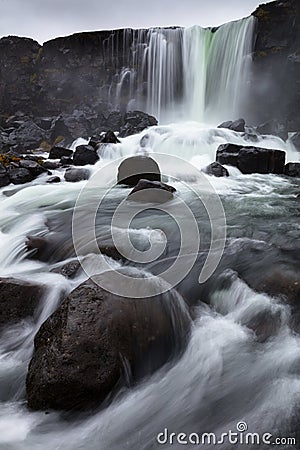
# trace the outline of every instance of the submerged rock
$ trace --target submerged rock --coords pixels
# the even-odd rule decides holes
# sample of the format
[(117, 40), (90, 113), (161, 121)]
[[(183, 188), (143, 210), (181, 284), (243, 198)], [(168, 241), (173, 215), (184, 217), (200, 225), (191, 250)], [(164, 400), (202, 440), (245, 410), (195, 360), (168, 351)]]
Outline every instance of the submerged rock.
[(228, 170), (219, 163), (217, 162), (213, 162), (205, 168), (202, 171), (208, 175), (210, 175), (218, 177), (228, 177), (229, 175), (229, 174)]
[[(183, 347), (189, 328), (189, 319), (180, 306), (177, 293), (172, 290), (168, 293), (152, 297), (139, 299), (119, 297), (105, 290), (90, 279), (75, 289), (63, 302), (59, 308), (41, 327), (35, 338), (35, 348), (33, 357), (30, 363), (26, 383), (28, 404), (31, 409), (56, 409), (69, 410), (97, 406), (119, 387), (130, 384), (155, 371)], [(98, 276), (98, 281), (110, 280), (111, 271)]]
[(51, 184), (53, 183), (57, 183), (61, 182), (61, 181), (60, 177), (56, 176), (55, 176), (48, 178), (47, 183)]
[(10, 278), (0, 278), (0, 308), (1, 312), (0, 317), (0, 328), (20, 321), (28, 317), (33, 317), (36, 310), (40, 303), (43, 293), (43, 287), (36, 284)]
[(269, 149), (251, 146), (244, 147), (239, 145), (231, 144), (224, 144), (219, 146), (216, 156), (216, 160), (221, 164), (236, 166), (242, 173), (247, 174), (257, 173), (266, 174), (270, 173), (279, 174), (283, 174), (285, 161), (285, 152), (281, 150)]
[(127, 199), (139, 202), (162, 203), (172, 200), (174, 198), (173, 193), (177, 191), (175, 188), (165, 183), (156, 181), (152, 181), (141, 179), (138, 183), (130, 193)]
[(87, 169), (73, 168), (70, 168), (66, 169), (64, 177), (66, 181), (71, 182), (78, 182), (84, 180), (88, 180), (90, 176), (90, 171)]
[(121, 163), (118, 169), (118, 173), (117, 180), (118, 184), (124, 184), (132, 187), (136, 186), (141, 179), (145, 179), (151, 181), (156, 181), (161, 182), (161, 177), (160, 170), (158, 164), (151, 158), (147, 156), (140, 155), (127, 158)]

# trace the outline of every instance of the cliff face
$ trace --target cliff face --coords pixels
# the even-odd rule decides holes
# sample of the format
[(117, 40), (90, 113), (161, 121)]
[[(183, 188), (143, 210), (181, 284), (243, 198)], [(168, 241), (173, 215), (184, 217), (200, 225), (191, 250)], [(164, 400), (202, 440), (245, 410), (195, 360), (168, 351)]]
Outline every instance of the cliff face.
[(20, 110), (26, 112), (31, 112), (36, 94), (36, 88), (33, 82), (34, 78), (36, 61), (38, 57), (41, 46), (35, 41), (31, 39), (15, 37), (5, 37), (0, 40), (0, 110), (1, 114), (10, 114)]
[(132, 46), (130, 30), (115, 30), (87, 33), (81, 33), (66, 37), (54, 39), (41, 46), (34, 40), (12, 36), (0, 39), (0, 110), (2, 115), (9, 115), (21, 110), (27, 114), (40, 115), (56, 115), (62, 112), (71, 112), (76, 108), (81, 108), (94, 106), (102, 111), (109, 109), (111, 97), (111, 87), (116, 81), (115, 76), (123, 67), (128, 65)]
[(300, 130), (300, 4), (299, 0), (281, 0), (259, 6), (253, 14), (257, 19), (256, 38), (253, 59), (253, 71), (251, 79), (251, 109), (254, 121), (260, 122), (274, 118), (286, 123), (289, 132)]
[[(106, 114), (116, 107), (114, 96), (118, 90), (118, 107), (123, 108), (129, 103), (132, 78), (121, 72), (124, 67), (141, 67), (143, 52), (147, 38), (147, 30), (113, 30), (78, 34), (49, 41), (42, 46), (30, 39), (15, 37), (8, 37), (0, 39), (0, 115), (6, 117), (19, 111), (36, 116), (53, 116), (64, 112), (69, 113), (79, 109), (91, 114)], [(300, 115), (298, 114), (300, 106), (300, 0), (278, 0), (259, 7), (253, 14), (257, 20), (253, 70), (250, 79), (251, 93), (249, 107), (251, 122), (257, 124), (275, 118), (286, 123), (290, 131), (300, 130)], [(139, 79), (134, 79), (139, 91), (140, 98), (145, 100), (146, 70), (143, 75), (139, 72)], [(119, 89), (121, 77), (123, 89)]]

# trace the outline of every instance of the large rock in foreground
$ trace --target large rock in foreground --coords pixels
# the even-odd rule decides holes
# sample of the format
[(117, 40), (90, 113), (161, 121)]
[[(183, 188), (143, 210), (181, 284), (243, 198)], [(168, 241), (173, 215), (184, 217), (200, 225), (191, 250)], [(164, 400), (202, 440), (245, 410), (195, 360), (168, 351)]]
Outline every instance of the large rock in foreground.
[(43, 294), (43, 288), (39, 285), (34, 284), (11, 278), (0, 278), (0, 329), (5, 326), (16, 323), (28, 317), (32, 317), (39, 304)]
[[(163, 364), (178, 350), (189, 327), (189, 320), (180, 307), (177, 293), (172, 291), (165, 294), (149, 298), (135, 299), (120, 297), (106, 291), (89, 279), (75, 289), (63, 302), (59, 309), (42, 325), (35, 338), (35, 351), (29, 367), (27, 379), (27, 395), (29, 407), (35, 409), (79, 409), (98, 405), (118, 387), (131, 383), (151, 373)], [(98, 277), (110, 277), (110, 271)]]
[(118, 169), (118, 173), (117, 180), (118, 184), (124, 184), (132, 187), (136, 186), (141, 179), (145, 179), (149, 181), (160, 182), (161, 178), (160, 170), (158, 164), (151, 158), (147, 156), (139, 155), (137, 156), (130, 157), (122, 161)]
[(230, 144), (226, 144), (220, 145), (217, 151), (216, 157), (216, 161), (222, 164), (234, 166), (238, 168), (243, 174), (259, 173), (264, 174), (272, 173), (277, 174), (284, 174), (285, 156), (285, 152), (281, 150), (268, 149), (264, 148), (249, 146), (244, 147), (242, 146), (228, 143)]

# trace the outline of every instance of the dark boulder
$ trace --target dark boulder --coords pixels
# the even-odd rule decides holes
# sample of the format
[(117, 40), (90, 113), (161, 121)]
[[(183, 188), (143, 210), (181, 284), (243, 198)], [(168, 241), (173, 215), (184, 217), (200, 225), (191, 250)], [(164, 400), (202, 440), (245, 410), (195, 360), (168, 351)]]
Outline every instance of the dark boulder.
[(228, 170), (219, 163), (217, 162), (213, 162), (205, 168), (202, 171), (208, 175), (210, 175), (218, 177), (228, 177), (229, 175), (229, 174)]
[(118, 169), (118, 173), (117, 180), (118, 184), (124, 184), (132, 187), (136, 186), (140, 179), (145, 179), (151, 181), (161, 181), (161, 176), (159, 166), (151, 157), (139, 155), (127, 158), (121, 163)]
[(39, 127), (30, 119), (28, 119), (17, 128), (14, 129), (9, 135), (8, 142), (9, 140), (9, 145), (19, 151), (24, 152), (35, 149), (39, 148), (43, 141), (47, 141), (49, 137), (46, 131)]
[(241, 118), (235, 121), (230, 121), (224, 122), (217, 127), (220, 128), (225, 128), (229, 129), (233, 131), (240, 132), (245, 132), (245, 120)]
[[(179, 305), (178, 294), (172, 290), (164, 294), (148, 297), (140, 299), (120, 297), (105, 290), (100, 286), (104, 280), (110, 284), (112, 271), (97, 276), (97, 284), (90, 280), (83, 283), (66, 298), (56, 312), (42, 325), (35, 338), (35, 348), (33, 357), (30, 363), (26, 383), (28, 404), (31, 409), (56, 409), (69, 410), (97, 406), (118, 388), (132, 383), (152, 373), (180, 351), (188, 333), (190, 321)], [(123, 271), (130, 279), (130, 271)], [(132, 276), (137, 277), (136, 271)]]
[(84, 180), (88, 180), (90, 176), (90, 174), (89, 170), (86, 169), (70, 168), (66, 170), (65, 173), (64, 177), (66, 181), (71, 182), (78, 182)]
[(222, 165), (224, 165), (223, 164), (237, 167), (238, 160), (238, 156), (239, 152), (242, 147), (238, 145), (229, 143), (227, 144), (223, 144), (219, 146), (216, 155), (216, 161)]
[(128, 197), (129, 200), (140, 202), (159, 203), (163, 203), (171, 200), (174, 198), (173, 193), (177, 191), (175, 188), (169, 185), (162, 182), (154, 181), (150, 181), (142, 178), (130, 193)]
[(20, 168), (16, 167), (17, 168), (9, 168), (9, 175), (10, 181), (14, 184), (18, 185), (19, 184), (23, 184), (31, 181), (35, 178), (34, 177), (30, 171), (28, 169), (24, 168)]
[(0, 188), (6, 186), (10, 184), (10, 180), (7, 172), (5, 167), (0, 163)]
[(288, 133), (284, 124), (278, 122), (278, 121), (274, 119), (260, 125), (256, 127), (256, 131), (261, 134), (264, 135), (272, 135), (280, 137), (283, 141), (288, 139)]
[(43, 295), (43, 288), (39, 285), (11, 278), (0, 278), (0, 327), (2, 327), (16, 323), (28, 317), (33, 317)]
[(285, 152), (280, 150), (265, 149), (254, 147), (247, 148), (242, 148), (239, 153), (238, 160), (238, 167), (240, 171), (244, 174), (259, 173), (266, 174), (270, 173), (277, 174), (282, 174), (284, 170), (285, 160)]
[(89, 133), (83, 111), (78, 115), (74, 114), (69, 114), (65, 113), (56, 118), (53, 122), (53, 125), (50, 131), (50, 139), (52, 143), (56, 143), (60, 142), (61, 144), (66, 146), (71, 145), (73, 141), (79, 137), (87, 137)]
[(69, 157), (65, 156), (62, 156), (60, 160), (60, 164), (63, 166), (68, 166), (73, 164), (73, 159)]
[(120, 143), (119, 139), (117, 137), (114, 133), (113, 131), (109, 130), (106, 132), (98, 137), (94, 136), (91, 138), (88, 144), (89, 145), (96, 149), (98, 149), (101, 144), (115, 144)]
[(58, 273), (69, 279), (71, 279), (75, 278), (78, 274), (81, 268), (81, 265), (79, 261), (75, 260), (76, 261), (71, 261), (58, 268), (51, 270), (51, 272), (56, 273)]
[(60, 167), (60, 163), (58, 162), (56, 162), (47, 160), (42, 163), (42, 164), (45, 169), (50, 170), (54, 170)]
[(48, 256), (44, 257), (46, 255), (47, 255), (49, 244), (48, 240), (46, 238), (37, 236), (27, 236), (27, 239), (25, 243), (26, 249), (29, 253), (27, 256), (28, 258), (33, 259), (44, 261), (48, 261)]
[(32, 175), (34, 178), (42, 174), (42, 173), (47, 171), (44, 167), (37, 162), (36, 161), (23, 159), (24, 160), (20, 160), (19, 165), (19, 167), (27, 169)]
[(81, 146), (77, 146), (73, 156), (73, 159), (74, 165), (87, 165), (91, 164), (92, 165), (96, 163), (99, 159), (99, 157), (97, 153), (93, 147), (89, 145), (79, 145)]
[(73, 151), (69, 149), (63, 147), (57, 146), (53, 146), (55, 147), (52, 147), (49, 153), (49, 159), (59, 159), (62, 157), (69, 157), (73, 155)]
[(284, 174), (290, 177), (293, 177), (300, 178), (300, 161), (299, 163), (295, 162), (293, 163), (291, 162), (286, 164), (284, 170)]
[(61, 181), (60, 177), (56, 176), (55, 176), (48, 178), (47, 183), (51, 184), (53, 183), (57, 183), (61, 182)]
[(119, 137), (126, 137), (135, 134), (139, 133), (146, 128), (157, 125), (158, 123), (156, 118), (143, 112), (139, 111), (131, 111), (126, 113), (124, 117), (124, 125), (120, 128), (120, 132)]
[(283, 174), (285, 161), (285, 152), (281, 150), (268, 149), (250, 146), (245, 147), (233, 144), (226, 144), (219, 146), (215, 159), (221, 164), (236, 166), (243, 174), (259, 173), (264, 174), (272, 173), (277, 174)]

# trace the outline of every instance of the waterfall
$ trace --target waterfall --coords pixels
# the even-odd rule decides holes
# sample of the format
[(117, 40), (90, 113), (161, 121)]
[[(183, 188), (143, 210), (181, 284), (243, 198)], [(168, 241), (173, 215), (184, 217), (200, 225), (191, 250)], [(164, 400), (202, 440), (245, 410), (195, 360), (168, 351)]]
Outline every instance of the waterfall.
[(127, 54), (123, 56), (124, 66), (116, 76), (116, 86), (111, 88), (113, 104), (130, 109), (142, 109), (162, 120), (172, 117), (183, 118), (198, 121), (206, 122), (234, 119), (241, 114), (245, 116), (246, 112), (242, 105), (247, 98), (247, 82), (253, 42), (255, 19), (251, 17), (225, 24), (217, 29), (204, 29), (199, 26), (184, 29), (180, 28), (154, 28), (147, 30), (125, 30), (123, 47)]
[(251, 62), (251, 55), (253, 44), (253, 40), (255, 20), (251, 15), (251, 17), (223, 25), (212, 36), (207, 65), (206, 102), (205, 112), (208, 116), (208, 119), (228, 120), (228, 117), (233, 119), (243, 113), (243, 101), (247, 99), (247, 81), (249, 74), (249, 65)]

